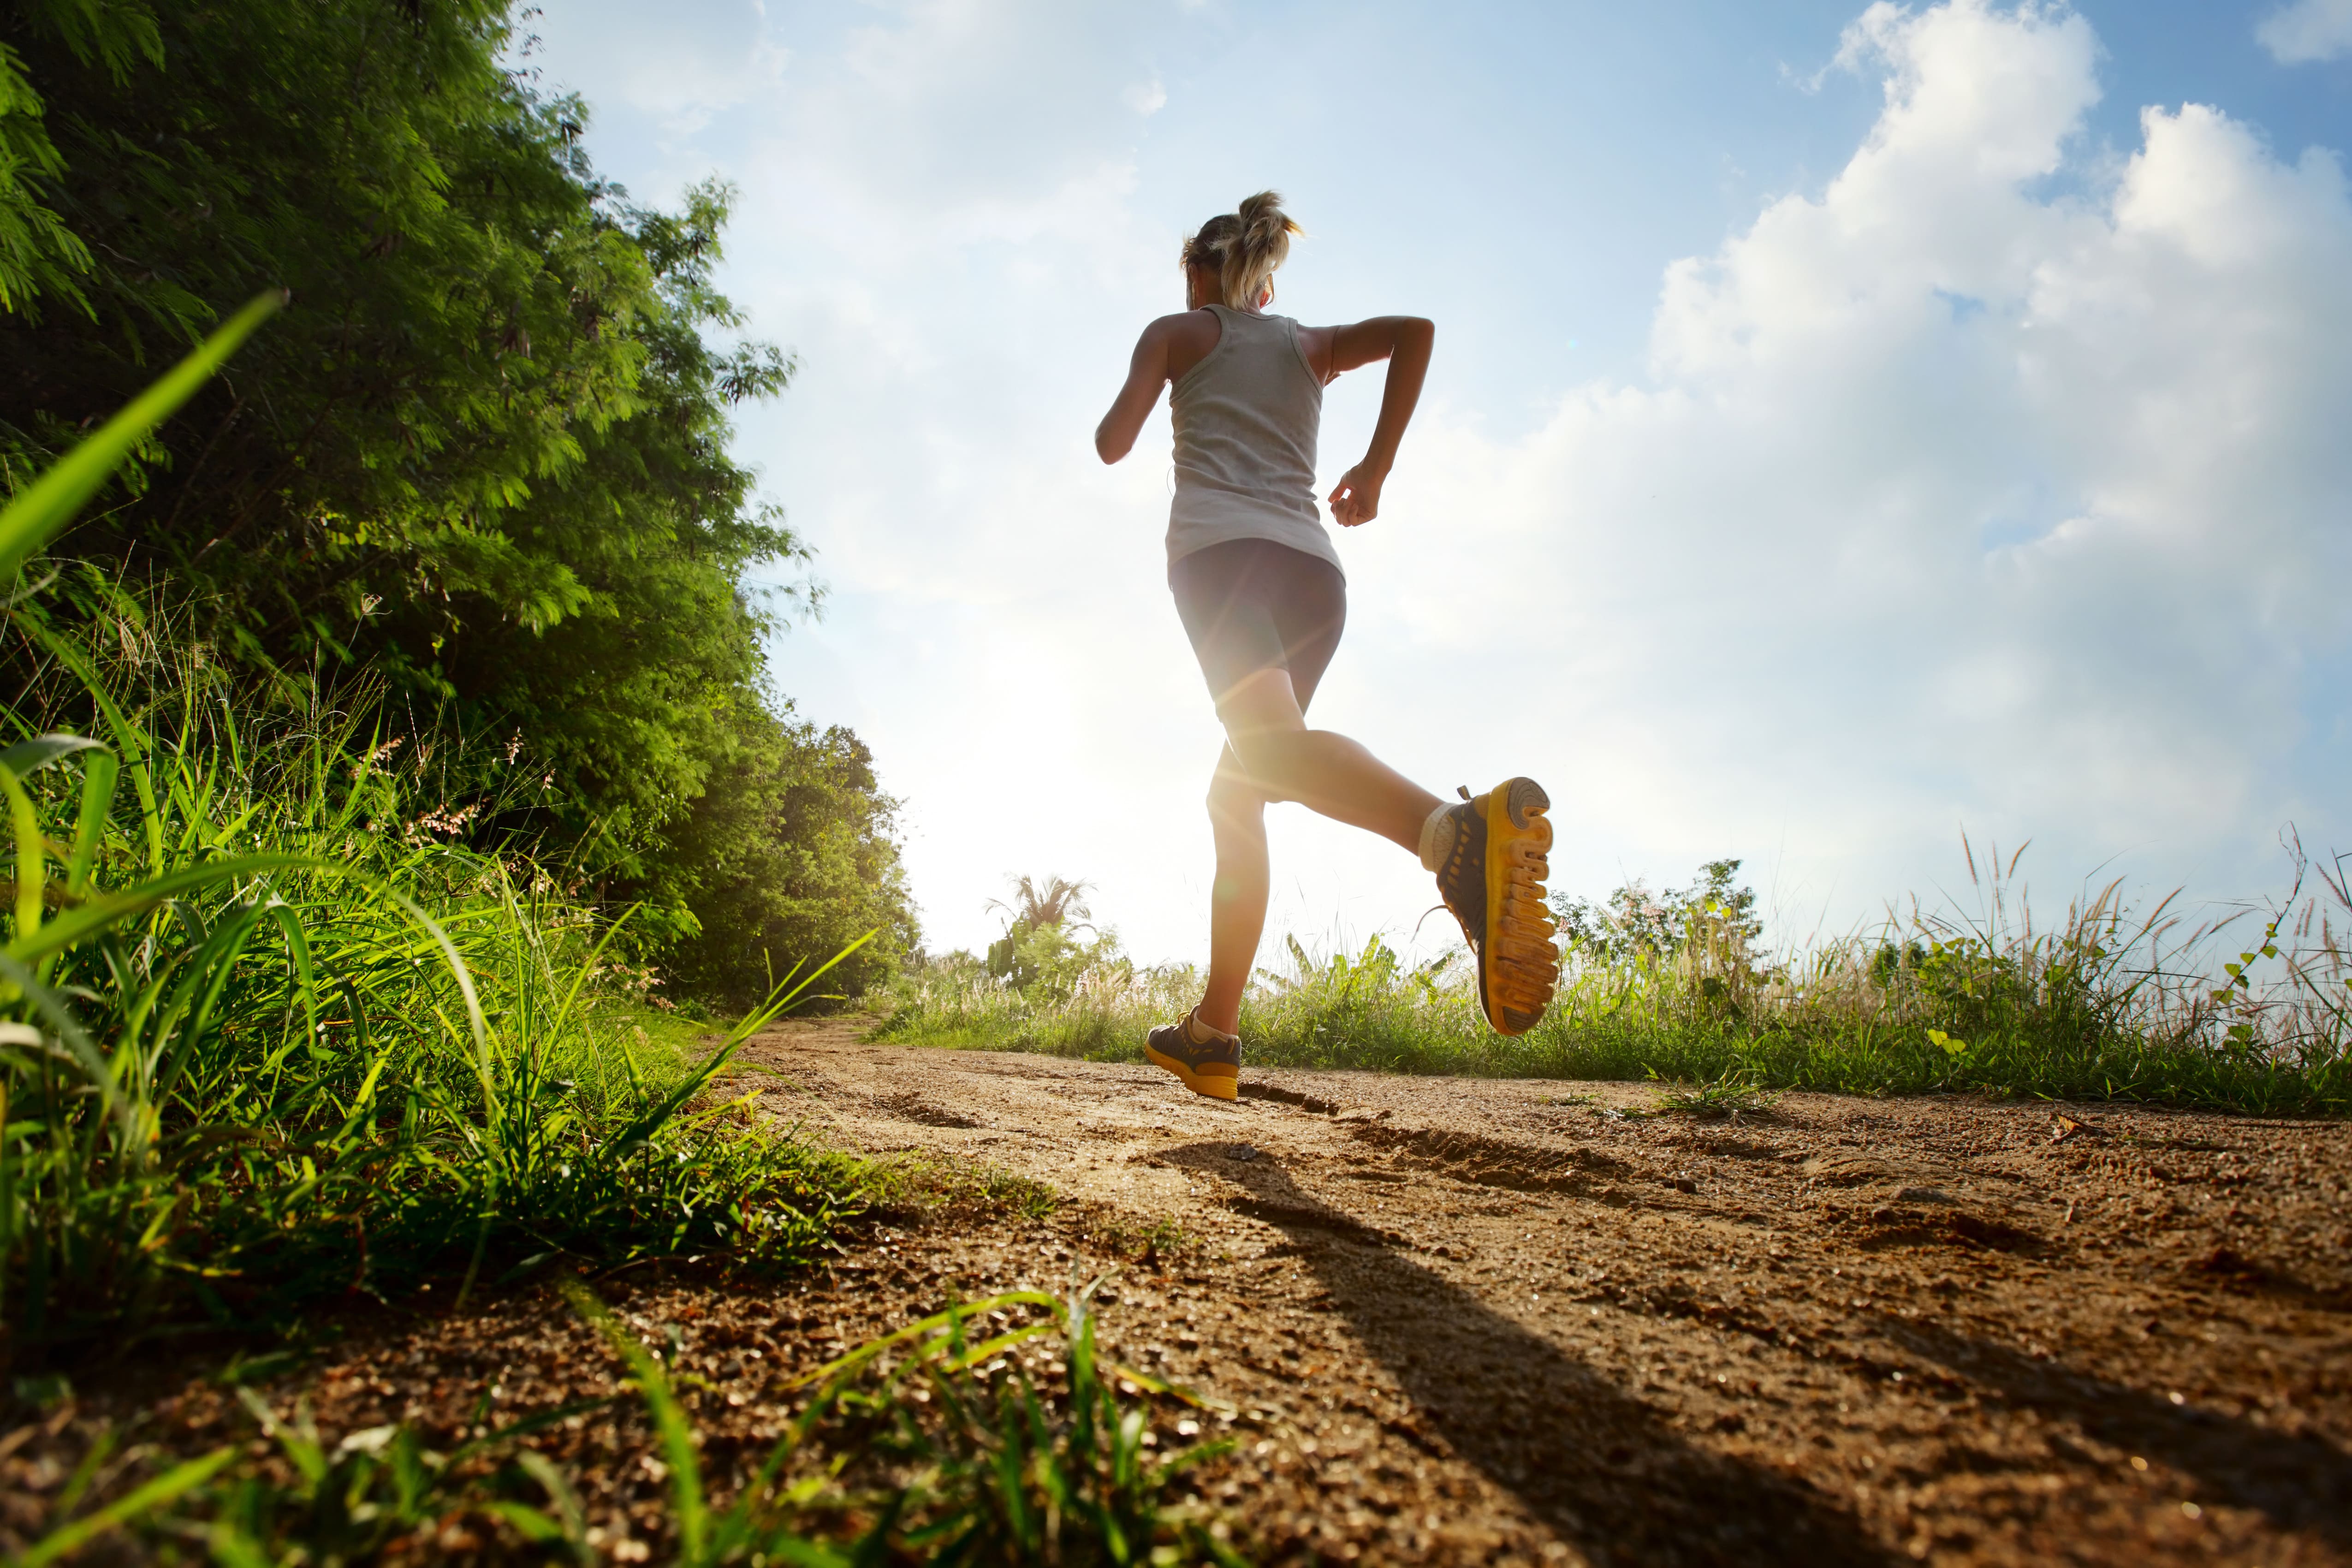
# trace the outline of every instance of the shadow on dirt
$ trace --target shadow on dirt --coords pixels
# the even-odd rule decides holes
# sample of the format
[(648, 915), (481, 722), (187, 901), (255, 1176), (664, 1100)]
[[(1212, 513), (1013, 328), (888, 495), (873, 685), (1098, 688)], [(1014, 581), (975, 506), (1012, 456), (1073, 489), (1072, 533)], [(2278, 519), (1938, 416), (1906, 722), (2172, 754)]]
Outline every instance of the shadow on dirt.
[(2352, 1458), (2320, 1436), (2283, 1434), (2190, 1404), (2174, 1405), (2168, 1392), (2148, 1392), (2038, 1361), (2016, 1351), (1916, 1322), (1887, 1319), (1881, 1326), (1885, 1337), (1971, 1381), (1993, 1397), (2056, 1416), (2110, 1444), (2196, 1479), (2202, 1502), (2258, 1509), (2281, 1529), (2315, 1531), (2340, 1549), (2352, 1546)]
[(1302, 1191), (1271, 1156), (1235, 1161), (1229, 1143), (1197, 1143), (1158, 1152), (1161, 1160), (1224, 1176), (1252, 1194), (1239, 1207), (1287, 1234), (1369, 1350), (1385, 1363), (1414, 1403), (1423, 1424), (1597, 1563), (1885, 1563), (1894, 1559), (1827, 1500), (1777, 1475), (1694, 1446), (1667, 1427), (1657, 1413), (1542, 1338), (1396, 1250), (1393, 1237)]

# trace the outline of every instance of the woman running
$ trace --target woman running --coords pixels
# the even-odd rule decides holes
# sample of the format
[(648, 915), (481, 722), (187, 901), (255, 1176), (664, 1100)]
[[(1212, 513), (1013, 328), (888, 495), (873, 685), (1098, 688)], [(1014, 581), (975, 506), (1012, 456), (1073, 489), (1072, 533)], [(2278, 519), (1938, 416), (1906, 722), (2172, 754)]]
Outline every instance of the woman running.
[(1238, 1009), (1263, 930), (1270, 886), (1264, 807), (1290, 800), (1418, 853), (1475, 956), (1480, 1003), (1490, 1026), (1507, 1036), (1532, 1028), (1551, 996), (1559, 963), (1543, 889), (1550, 836), (1546, 792), (1524, 776), (1450, 805), (1399, 774), (1350, 738), (1307, 727), (1304, 715), (1340, 637), (1346, 613), (1344, 574), (1313, 497), (1322, 388), (1340, 373), (1384, 360), (1391, 363), (1370, 449), (1328, 495), (1334, 520), (1345, 528), (1371, 521), (1430, 363), (1434, 327), (1428, 320), (1393, 315), (1339, 327), (1309, 327), (1264, 311), (1274, 297), (1271, 279), (1299, 229), (1268, 191), (1205, 223), (1181, 252), (1188, 310), (1150, 322), (1138, 341), (1126, 383), (1095, 434), (1097, 455), (1110, 464), (1127, 456), (1164, 385), (1171, 384), (1175, 486), (1167, 541), (1170, 586), (1227, 737), (1207, 794), (1217, 861), (1211, 900), (1211, 964), (1203, 999), (1182, 1019), (1150, 1031), (1147, 1056), (1197, 1093), (1233, 1100), (1239, 1090)]

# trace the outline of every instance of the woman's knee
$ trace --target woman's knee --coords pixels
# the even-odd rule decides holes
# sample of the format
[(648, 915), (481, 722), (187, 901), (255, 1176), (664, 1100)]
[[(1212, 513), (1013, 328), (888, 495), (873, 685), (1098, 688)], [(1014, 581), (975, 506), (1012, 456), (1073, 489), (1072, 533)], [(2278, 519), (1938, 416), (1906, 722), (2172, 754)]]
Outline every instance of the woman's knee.
[(1271, 729), (1229, 734), (1229, 744), (1254, 781), (1261, 796), (1268, 800), (1285, 798), (1280, 789), (1297, 765), (1307, 731), (1297, 729)]
[(1218, 710), (1231, 752), (1262, 789), (1276, 777), (1305, 731), (1304, 717), (1296, 700), (1288, 671), (1277, 668), (1261, 671), (1229, 690), (1219, 701)]
[(1222, 771), (1213, 778), (1205, 800), (1213, 823), (1220, 832), (1240, 832), (1263, 837), (1265, 796), (1252, 782), (1234, 773)]

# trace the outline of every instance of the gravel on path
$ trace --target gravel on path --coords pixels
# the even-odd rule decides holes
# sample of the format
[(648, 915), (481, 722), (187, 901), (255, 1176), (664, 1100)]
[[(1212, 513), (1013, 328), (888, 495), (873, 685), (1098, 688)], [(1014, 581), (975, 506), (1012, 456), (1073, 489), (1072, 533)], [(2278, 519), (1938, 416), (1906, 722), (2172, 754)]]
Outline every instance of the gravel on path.
[[(1237, 1103), (1195, 1098), (1155, 1068), (1037, 1056), (868, 1046), (835, 1023), (767, 1036), (752, 1054), (782, 1075), (770, 1107), (870, 1152), (921, 1151), (1019, 1173), (1139, 1234), (1171, 1221), (1190, 1244), (1160, 1269), (1128, 1268), (1105, 1325), (1111, 1343), (1241, 1411), (1241, 1454), (1211, 1480), (1212, 1494), (1280, 1553), (1383, 1561), (2352, 1563), (2352, 1128), (2137, 1109), (1786, 1094), (1762, 1115), (1650, 1114), (1661, 1098), (1648, 1087), (1249, 1070)], [(917, 1293), (1061, 1283), (1092, 1260), (1051, 1221), (997, 1236), (911, 1233), (873, 1284)]]
[[(1044, 1213), (996, 1200), (876, 1215), (829, 1265), (769, 1282), (653, 1264), (598, 1276), (596, 1290), (686, 1378), (712, 1484), (726, 1493), (789, 1425), (793, 1377), (954, 1300), (1111, 1275), (1100, 1299), (1106, 1348), (1220, 1402), (1217, 1415), (1159, 1406), (1161, 1448), (1222, 1434), (1236, 1449), (1192, 1477), (1255, 1554), (1282, 1563), (2352, 1563), (2352, 1127), (2128, 1109), (1786, 1094), (1762, 1115), (1660, 1114), (1650, 1087), (1246, 1070), (1240, 1101), (1203, 1100), (1150, 1067), (864, 1044), (850, 1021), (785, 1026), (751, 1043), (769, 1115), (824, 1141), (958, 1171), (1016, 1174), (1052, 1192)], [(614, 1362), (553, 1290), (526, 1279), (449, 1312), (431, 1296), (341, 1323), (343, 1338), (243, 1381), (280, 1413), (310, 1412), (327, 1447), (400, 1421), (445, 1448), (502, 1421), (615, 1391)], [(103, 1370), (43, 1425), (0, 1436), (0, 1535), (35, 1533), (77, 1459), (110, 1430), (139, 1452), (193, 1453), (253, 1434), (219, 1357), (163, 1354)], [(626, 1400), (532, 1439), (577, 1485), (601, 1558), (648, 1562), (671, 1528), (656, 1437)], [(458, 1518), (394, 1554), (403, 1562), (483, 1561), (496, 1547)]]

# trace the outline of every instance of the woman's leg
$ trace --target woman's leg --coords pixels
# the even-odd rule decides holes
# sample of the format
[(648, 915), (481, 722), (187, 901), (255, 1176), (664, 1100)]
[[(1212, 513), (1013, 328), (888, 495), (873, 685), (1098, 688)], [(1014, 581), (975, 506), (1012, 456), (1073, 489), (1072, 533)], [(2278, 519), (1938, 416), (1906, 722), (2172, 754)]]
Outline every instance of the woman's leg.
[(1239, 1004), (1253, 967), (1269, 901), (1270, 874), (1264, 819), (1265, 797), (1250, 781), (1230, 746), (1222, 754), (1207, 796), (1217, 856), (1212, 894), (1211, 963), (1206, 991), (1198, 1013), (1202, 1022), (1229, 1034), (1237, 1033)]
[(1171, 585), (1229, 736), (1208, 796), (1216, 846), (1210, 972), (1198, 1017), (1210, 1026), (1234, 1034), (1265, 922), (1270, 881), (1263, 809), (1272, 800), (1296, 800), (1332, 818), (1376, 832), (1418, 855), (1423, 826), (1442, 803), (1342, 735), (1307, 729), (1303, 713), (1335, 652), (1346, 622), (1346, 584), (1337, 569), (1318, 557), (1263, 540), (1241, 540), (1209, 547), (1171, 565)]
[(1217, 706), (1232, 749), (1264, 800), (1294, 800), (1326, 816), (1379, 834), (1414, 854), (1420, 853), (1420, 833), (1427, 818), (1444, 802), (1387, 766), (1359, 743), (1337, 732), (1307, 729), (1286, 668), (1267, 668), (1245, 678), (1228, 691)]
[(1329, 817), (1372, 831), (1417, 854), (1423, 824), (1444, 803), (1381, 763), (1360, 744), (1336, 732), (1307, 730), (1287, 671), (1273, 668), (1244, 679), (1218, 706), (1230, 737), (1207, 795), (1217, 855), (1213, 891), (1210, 973), (1198, 1016), (1202, 1023), (1230, 1034), (1238, 1032), (1238, 1007), (1255, 963), (1269, 900), (1270, 874), (1263, 810), (1269, 800), (1295, 800)]

